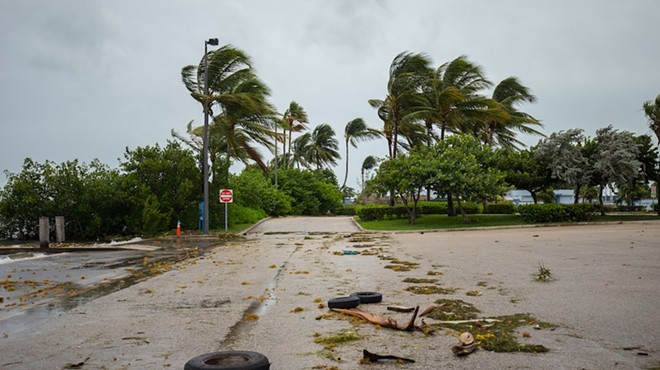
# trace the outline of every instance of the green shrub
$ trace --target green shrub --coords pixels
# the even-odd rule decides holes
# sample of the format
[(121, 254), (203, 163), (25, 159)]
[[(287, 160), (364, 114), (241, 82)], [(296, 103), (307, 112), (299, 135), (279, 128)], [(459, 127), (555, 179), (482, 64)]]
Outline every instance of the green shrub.
[(515, 213), (515, 206), (513, 203), (505, 202), (503, 203), (496, 203), (488, 204), (488, 214), (511, 214)]
[[(261, 209), (250, 208), (234, 203), (232, 204), (228, 204), (228, 225), (245, 224), (250, 224), (254, 223), (268, 216), (265, 211)], [(224, 213), (221, 220), (224, 222)]]
[(599, 210), (599, 206), (595, 204), (583, 203), (578, 204), (562, 205), (565, 209), (565, 213), (567, 218), (565, 221), (583, 222), (593, 220), (593, 214)]
[(519, 212), (526, 223), (541, 223), (562, 222), (566, 220), (566, 211), (562, 204), (531, 204), (529, 205), (525, 205), (518, 207)]
[(343, 207), (342, 200), (342, 196), (334, 179), (328, 179), (328, 177), (335, 176), (330, 172), (329, 174), (322, 170), (313, 172), (294, 169), (279, 171), (279, 189), (291, 199), (291, 214), (298, 215), (317, 215), (338, 214)]
[(653, 210), (656, 212), (660, 212), (660, 203), (654, 203), (653, 206)]
[(340, 215), (348, 216), (352, 216), (356, 215), (356, 208), (357, 208), (355, 204), (345, 204), (341, 210), (339, 212)]
[(584, 203), (578, 204), (535, 204), (520, 206), (518, 209), (525, 222), (532, 223), (572, 222), (581, 222), (590, 221), (593, 217), (594, 213), (599, 210), (599, 206), (594, 204)]
[[(418, 215), (427, 214), (448, 214), (448, 203), (444, 201), (441, 202), (425, 201), (423, 202), (419, 202), (418, 207)], [(462, 202), (462, 205), (468, 214), (478, 214), (480, 210), (480, 206), (473, 202)], [(458, 203), (454, 200), (454, 205), (458, 214), (460, 211), (457, 207), (458, 207)]]
[(361, 220), (368, 221), (373, 221), (380, 220), (384, 219), (387, 212), (388, 206), (380, 205), (367, 205), (361, 206), (356, 207), (356, 213)]
[(386, 219), (399, 219), (408, 218), (409, 215), (406, 206), (402, 205), (397, 205), (392, 207), (387, 205), (368, 205), (356, 207), (356, 213), (362, 220), (367, 221), (373, 221)]
[(393, 207), (389, 207), (389, 217), (391, 218), (395, 218), (400, 219), (409, 217), (408, 216), (408, 211), (405, 205), (398, 205)]
[[(461, 202), (461, 204), (463, 208), (467, 214), (477, 214), (481, 211), (479, 205), (473, 202)], [(455, 206), (458, 207), (458, 202), (454, 202)], [(457, 207), (457, 212), (461, 213), (460, 212), (460, 211)]]
[(425, 201), (423, 202), (419, 202), (418, 208), (419, 210), (418, 214), (447, 214), (448, 209), (447, 202), (437, 202)]
[(602, 205), (604, 206), (600, 206), (600, 208), (603, 212), (607, 213), (618, 212), (618, 210), (617, 206), (611, 205)]

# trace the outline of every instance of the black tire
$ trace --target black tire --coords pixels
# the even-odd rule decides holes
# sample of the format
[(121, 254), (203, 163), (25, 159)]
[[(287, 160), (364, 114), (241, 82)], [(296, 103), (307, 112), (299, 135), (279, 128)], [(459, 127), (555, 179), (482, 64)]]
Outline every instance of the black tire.
[(360, 303), (360, 298), (353, 296), (346, 297), (341, 297), (333, 298), (328, 301), (328, 307), (332, 309), (333, 308), (337, 308), (346, 309), (353, 308), (357, 307)]
[(368, 292), (356, 292), (350, 295), (360, 298), (360, 304), (378, 303), (382, 301), (382, 294), (377, 292), (370, 292), (366, 291)]
[(225, 351), (210, 353), (198, 356), (191, 359), (184, 365), (184, 370), (266, 370), (270, 369), (269, 360), (263, 355), (257, 352), (245, 351)]

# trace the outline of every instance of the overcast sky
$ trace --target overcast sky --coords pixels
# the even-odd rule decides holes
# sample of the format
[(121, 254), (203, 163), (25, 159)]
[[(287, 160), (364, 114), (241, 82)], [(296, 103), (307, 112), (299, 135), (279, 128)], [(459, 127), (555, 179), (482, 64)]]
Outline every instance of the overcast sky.
[[(126, 148), (166, 143), (172, 128), (183, 133), (188, 122), (203, 123), (200, 105), (191, 98), (180, 80), (181, 67), (200, 62), (206, 38), (218, 37), (221, 45), (232, 44), (251, 56), (259, 76), (272, 88), (272, 102), (282, 112), (293, 99), (305, 108), (313, 126), (324, 122), (334, 126), (343, 153), (343, 128), (348, 121), (361, 116), (371, 127), (382, 128), (382, 122), (366, 100), (384, 97), (390, 62), (401, 51), (428, 53), (436, 67), (463, 54), (484, 68), (489, 79), (496, 83), (509, 76), (517, 76), (539, 98), (537, 103), (520, 108), (543, 121), (545, 134), (578, 127), (592, 137), (597, 129), (609, 125), (640, 134), (650, 133), (641, 105), (660, 93), (660, 0), (447, 1), (429, 0), (388, 1), (384, 0), (245, 0), (239, 1), (161, 0), (0, 0), (0, 169), (19, 173), (24, 159), (63, 161), (78, 159), (87, 163), (95, 158), (116, 168)], [(386, 156), (386, 145), (383, 139), (351, 151), (349, 186), (357, 187), (360, 165), (367, 155)], [(525, 144), (536, 145), (538, 137), (523, 137)], [(340, 183), (343, 177), (343, 161), (336, 170)], [(3, 173), (0, 184), (7, 182)]]

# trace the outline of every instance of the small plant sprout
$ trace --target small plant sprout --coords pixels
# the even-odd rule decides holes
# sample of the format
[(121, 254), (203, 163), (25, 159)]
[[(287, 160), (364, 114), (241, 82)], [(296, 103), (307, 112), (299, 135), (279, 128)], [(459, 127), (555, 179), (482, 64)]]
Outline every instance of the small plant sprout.
[(536, 275), (535, 274), (535, 279), (538, 281), (547, 281), (553, 279), (554, 279), (554, 277), (548, 268), (544, 266), (544, 265), (540, 260), (539, 262), (539, 269)]

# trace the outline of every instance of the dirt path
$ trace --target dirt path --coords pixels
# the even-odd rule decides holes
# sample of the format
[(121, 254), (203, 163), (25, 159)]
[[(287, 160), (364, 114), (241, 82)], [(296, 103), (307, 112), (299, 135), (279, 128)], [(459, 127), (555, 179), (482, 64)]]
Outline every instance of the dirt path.
[[(221, 350), (252, 350), (265, 354), (272, 363), (271, 369), (350, 369), (375, 367), (358, 364), (363, 348), (376, 353), (397, 355), (418, 360), (415, 364), (384, 366), (388, 368), (424, 369), (441, 368), (533, 368), (560, 369), (641, 368), (660, 365), (660, 337), (654, 328), (660, 313), (660, 224), (653, 222), (614, 225), (397, 234), (360, 233), (349, 217), (329, 218), (286, 218), (269, 220), (247, 233), (246, 240), (220, 247), (202, 257), (182, 263), (175, 270), (98, 299), (52, 319), (35, 332), (15, 331), (0, 336), (0, 368), (61, 368), (82, 363), (82, 369), (182, 369), (185, 362), (196, 355)], [(439, 298), (458, 299), (474, 304), (484, 317), (529, 313), (538, 319), (558, 325), (555, 330), (522, 327), (517, 334), (519, 342), (546, 346), (551, 352), (540, 354), (477, 352), (465, 358), (455, 358), (449, 349), (458, 342), (452, 331), (440, 330), (434, 336), (396, 331), (346, 320), (319, 306), (331, 298), (359, 291), (380, 291), (385, 299), (379, 304), (362, 306), (373, 313), (391, 315), (403, 323), (411, 314), (387, 312), (387, 305), (425, 306)], [(456, 289), (454, 294), (417, 295), (405, 289), (414, 284), (402, 282), (406, 278), (432, 278), (442, 287)], [(315, 338), (332, 336), (343, 331), (353, 332), (362, 339), (329, 349), (315, 342)], [(544, 283), (533, 280), (540, 260), (558, 279)], [(409, 271), (396, 271), (384, 266), (392, 266), (391, 258), (419, 264)], [(344, 251), (359, 251), (360, 255), (344, 255)], [(470, 290), (479, 291), (477, 296), (466, 295)], [(430, 271), (443, 273), (435, 276), (426, 275)]]

